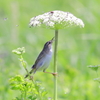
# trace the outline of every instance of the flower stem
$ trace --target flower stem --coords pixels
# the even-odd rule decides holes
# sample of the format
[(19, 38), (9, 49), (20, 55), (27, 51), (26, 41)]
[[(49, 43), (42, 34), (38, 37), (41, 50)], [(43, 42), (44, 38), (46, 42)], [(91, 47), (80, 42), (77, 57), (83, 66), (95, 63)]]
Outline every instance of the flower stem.
[[(58, 39), (58, 30), (55, 30), (55, 41), (54, 54), (54, 73), (57, 73), (57, 51)], [(57, 78), (55, 74), (54, 77), (54, 100), (57, 100)]]
[(21, 54), (20, 57), (22, 65), (26, 71), (28, 75), (29, 72), (27, 68), (26, 69), (26, 64)]

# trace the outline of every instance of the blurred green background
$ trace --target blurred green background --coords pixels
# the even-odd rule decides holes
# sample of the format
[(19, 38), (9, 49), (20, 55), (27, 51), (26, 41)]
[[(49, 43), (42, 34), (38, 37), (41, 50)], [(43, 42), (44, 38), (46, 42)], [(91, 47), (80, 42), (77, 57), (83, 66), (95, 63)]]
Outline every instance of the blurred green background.
[[(29, 25), (30, 18), (31, 18), (37, 15), (50, 11), (56, 10), (60, 10), (72, 13), (73, 14), (77, 17), (81, 19), (82, 19), (85, 24), (84, 28), (75, 27), (73, 28), (69, 28), (62, 30), (59, 31), (58, 57), (58, 100), (100, 100), (100, 93), (99, 84), (93, 81), (93, 79), (97, 77), (97, 74), (88, 68), (86, 67), (89, 65), (96, 65), (100, 64), (100, 33), (99, 35), (100, 27), (100, 0), (86, 0), (88, 1), (82, 0), (30, 0), (24, 1), (26, 0), (0, 0), (0, 100), (11, 100), (15, 97), (18, 96), (19, 92), (13, 91), (10, 89), (9, 84), (9, 78), (10, 78), (18, 74), (25, 75), (26, 73), (24, 69), (22, 67), (18, 60), (18, 57), (12, 53), (12, 50), (17, 48), (20, 47), (25, 47), (26, 51), (24, 55), (24, 59), (27, 61), (28, 65), (28, 69), (30, 70), (37, 56), (41, 50), (45, 42), (51, 39), (54, 35), (54, 30), (47, 29), (41, 28), (29, 28), (28, 23)], [(48, 92), (48, 97), (53, 97), (53, 76), (42, 72), (37, 72), (35, 75), (35, 80), (41, 81), (43, 86), (44, 87), (45, 87)], [(52, 72), (53, 70), (53, 58), (52, 61), (48, 69), (46, 70)]]

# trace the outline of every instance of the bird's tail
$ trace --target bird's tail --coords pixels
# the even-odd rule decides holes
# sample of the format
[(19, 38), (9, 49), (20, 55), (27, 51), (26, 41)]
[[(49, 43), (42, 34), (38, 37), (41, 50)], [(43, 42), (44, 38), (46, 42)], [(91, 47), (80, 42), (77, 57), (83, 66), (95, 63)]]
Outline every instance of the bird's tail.
[(31, 74), (33, 73), (34, 69), (33, 67), (32, 70), (24, 77), (26, 78)]

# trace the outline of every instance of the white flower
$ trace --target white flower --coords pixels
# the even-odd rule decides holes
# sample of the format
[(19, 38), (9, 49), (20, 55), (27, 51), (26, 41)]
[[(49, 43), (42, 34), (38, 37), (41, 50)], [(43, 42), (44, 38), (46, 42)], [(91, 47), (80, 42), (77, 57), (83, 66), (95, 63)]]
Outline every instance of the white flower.
[(54, 29), (61, 29), (66, 28), (72, 26), (77, 26), (84, 27), (84, 24), (82, 20), (76, 17), (72, 14), (68, 12), (58, 11), (50, 11), (52, 12), (48, 12), (41, 15), (39, 15), (35, 17), (31, 18), (30, 23), (29, 25), (34, 27), (39, 26), (41, 26)]

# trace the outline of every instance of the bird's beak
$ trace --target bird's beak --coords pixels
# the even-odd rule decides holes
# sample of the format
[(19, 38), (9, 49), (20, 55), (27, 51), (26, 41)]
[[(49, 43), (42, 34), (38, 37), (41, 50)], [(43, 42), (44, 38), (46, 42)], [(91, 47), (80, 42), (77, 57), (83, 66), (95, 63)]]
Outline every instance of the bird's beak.
[(54, 36), (51, 40), (52, 44), (54, 42), (54, 38), (55, 38)]

